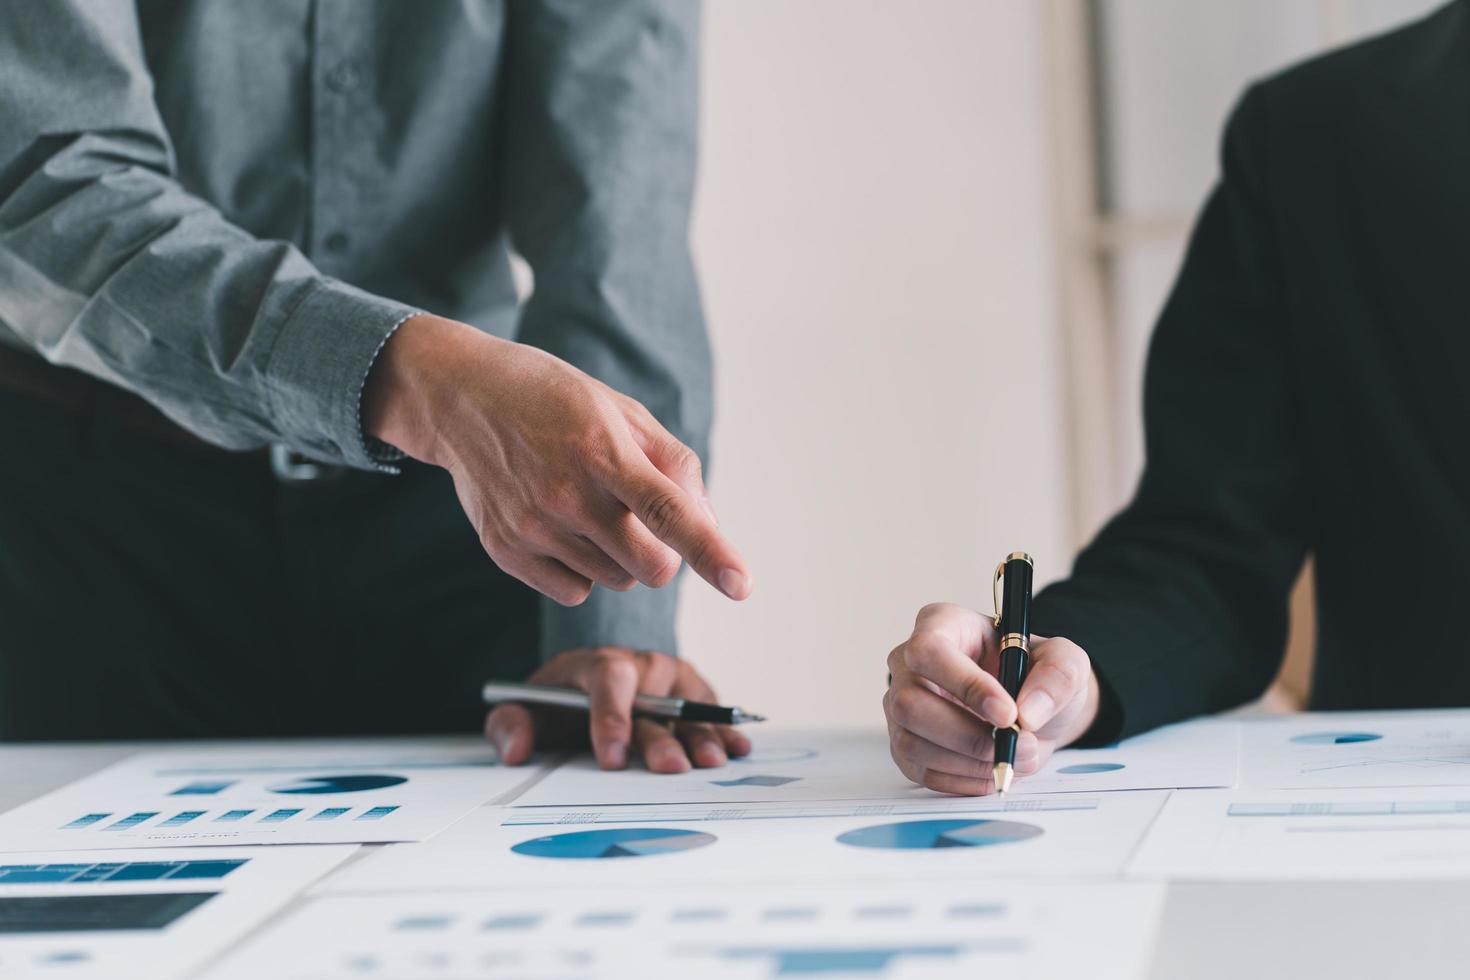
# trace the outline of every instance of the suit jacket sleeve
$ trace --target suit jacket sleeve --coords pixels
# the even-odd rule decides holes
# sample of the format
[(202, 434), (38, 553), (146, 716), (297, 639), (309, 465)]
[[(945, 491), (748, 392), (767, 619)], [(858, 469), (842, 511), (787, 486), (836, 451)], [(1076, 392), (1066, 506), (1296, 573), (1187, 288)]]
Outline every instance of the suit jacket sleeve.
[(1198, 221), (1183, 266), (1151, 342), (1145, 385), (1146, 468), (1135, 497), (1079, 556), (1071, 577), (1039, 594), (1033, 616), (1037, 634), (1067, 636), (1090, 653), (1104, 690), (1104, 710), (1086, 742), (1105, 742), (1186, 717), (1242, 704), (1267, 688), (1283, 657), (1289, 588), (1303, 561), (1306, 537), (1303, 510), (1303, 461), (1292, 410), (1293, 352), (1269, 192), (1269, 151), (1264, 138), (1268, 102), (1258, 89), (1243, 98), (1228, 125), (1222, 151), (1222, 174)]
[[(696, 158), (699, 7), (689, 0), (651, 0), (590, 4), (569, 0), (529, 0), (509, 6), (504, 143), (509, 154), (502, 194), (513, 245), (535, 272), (534, 292), (524, 308), (517, 339), (550, 351), (641, 402), (675, 435), (706, 460), (712, 398), (710, 352), (687, 238)], [(674, 653), (675, 589), (615, 592), (597, 588), (582, 606), (570, 609), (542, 602), (542, 655), (582, 646), (615, 645)]]

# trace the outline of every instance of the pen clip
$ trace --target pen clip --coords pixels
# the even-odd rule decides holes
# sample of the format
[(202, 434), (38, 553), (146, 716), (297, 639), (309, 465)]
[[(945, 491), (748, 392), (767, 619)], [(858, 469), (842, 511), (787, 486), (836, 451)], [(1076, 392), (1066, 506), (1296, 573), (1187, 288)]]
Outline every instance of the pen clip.
[(1005, 572), (1006, 562), (1002, 561), (997, 566), (993, 578), (992, 586), (993, 590), (993, 607), (994, 611), (993, 622), (995, 628), (999, 629), (1001, 621), (1001, 611), (1002, 607), (1001, 594), (1001, 585)]

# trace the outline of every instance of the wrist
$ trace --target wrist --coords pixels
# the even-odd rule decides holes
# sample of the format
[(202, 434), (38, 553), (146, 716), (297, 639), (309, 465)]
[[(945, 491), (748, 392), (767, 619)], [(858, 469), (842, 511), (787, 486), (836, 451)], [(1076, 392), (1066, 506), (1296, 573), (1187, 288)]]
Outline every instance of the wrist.
[(423, 462), (437, 463), (439, 458), (438, 437), (441, 409), (436, 403), (454, 384), (445, 382), (445, 367), (462, 362), (468, 346), (486, 336), (466, 324), (423, 313), (404, 322), (388, 341), (369, 374), (363, 397), (362, 420), (365, 433)]

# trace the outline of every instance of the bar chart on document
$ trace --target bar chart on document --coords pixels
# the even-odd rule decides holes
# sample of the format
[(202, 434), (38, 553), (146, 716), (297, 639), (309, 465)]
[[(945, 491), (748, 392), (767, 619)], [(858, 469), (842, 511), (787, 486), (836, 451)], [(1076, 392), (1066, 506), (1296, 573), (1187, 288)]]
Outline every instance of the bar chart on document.
[[(602, 805), (796, 803), (807, 801), (872, 800), (924, 802), (937, 794), (908, 782), (889, 761), (888, 738), (882, 731), (778, 730), (761, 732), (754, 752), (718, 770), (695, 769), (675, 776), (642, 771), (604, 772), (590, 759), (578, 759), (561, 766), (514, 801), (516, 807), (569, 806), (595, 800)], [(1237, 726), (1207, 719), (1173, 726), (1102, 749), (1068, 750), (1057, 753), (1045, 769), (1018, 782), (1015, 795), (1195, 787), (1226, 787), (1235, 783), (1239, 750)]]
[(1470, 782), (1470, 709), (1381, 713), (1377, 712), (1332, 713), (1250, 721), (1242, 725), (1243, 766), (1241, 786), (1262, 788), (1330, 788), (1335, 787), (1463, 785)]
[[(264, 975), (287, 980), (389, 977), (601, 978), (615, 976), (683, 976), (715, 979), (793, 976), (891, 978), (950, 976), (1045, 978), (1073, 975), (1102, 980), (1137, 976), (1144, 967), (1161, 902), (1162, 887), (1156, 883), (1072, 883), (1045, 888), (1026, 883), (887, 887), (879, 891), (821, 886), (775, 890), (719, 887), (650, 890), (625, 882), (621, 889), (597, 890), (380, 894), (323, 898), (227, 960), (208, 980), (253, 980)], [(280, 949), (301, 951), (283, 967)]]
[(528, 778), (528, 770), (501, 768), (484, 746), (421, 757), (408, 751), (327, 745), (238, 756), (219, 752), (143, 753), (0, 816), (0, 850), (79, 849), (246, 844), (362, 843), (422, 840)]
[(1130, 865), (1132, 874), (1257, 879), (1326, 878), (1373, 879), (1459, 878), (1470, 876), (1470, 787), (1363, 787), (1327, 789), (1205, 791), (1173, 794)]
[(218, 848), (73, 852), (39, 852), (0, 860), (0, 978), (42, 977), (63, 980), (166, 980), (185, 974), (240, 937), (292, 899), (294, 895), (354, 853), (351, 846), (281, 848)]

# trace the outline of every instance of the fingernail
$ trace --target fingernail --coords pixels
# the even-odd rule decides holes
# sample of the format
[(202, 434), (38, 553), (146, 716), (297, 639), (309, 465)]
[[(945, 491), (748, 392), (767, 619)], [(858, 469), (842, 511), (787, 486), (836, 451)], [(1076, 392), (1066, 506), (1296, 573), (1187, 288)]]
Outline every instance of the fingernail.
[(743, 573), (733, 568), (727, 568), (720, 571), (718, 575), (718, 582), (720, 590), (729, 597), (737, 600), (742, 598), (749, 592), (749, 578)]
[(607, 746), (604, 753), (605, 761), (610, 768), (621, 769), (627, 765), (627, 745), (618, 741)]
[(718, 527), (720, 523), (711, 501), (706, 495), (699, 498), (699, 503), (701, 507), (715, 525)]
[(689, 770), (692, 766), (684, 753), (671, 750), (660, 754), (658, 764), (660, 769), (673, 773), (681, 773)]
[(1036, 691), (1025, 696), (1019, 706), (1019, 711), (1022, 717), (1027, 723), (1027, 727), (1039, 727), (1050, 719), (1055, 709), (1054, 699), (1044, 691)]
[(981, 714), (985, 719), (994, 723), (1005, 716), (1007, 705), (1004, 699), (994, 696), (985, 699), (981, 705)]

